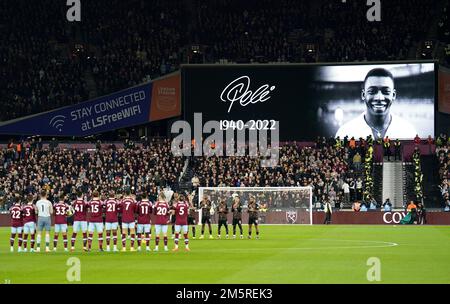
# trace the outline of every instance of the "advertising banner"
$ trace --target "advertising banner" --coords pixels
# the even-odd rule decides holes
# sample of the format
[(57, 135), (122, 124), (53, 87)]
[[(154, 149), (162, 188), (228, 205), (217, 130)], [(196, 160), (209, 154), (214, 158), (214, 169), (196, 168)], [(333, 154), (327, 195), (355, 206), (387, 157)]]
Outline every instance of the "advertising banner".
[(138, 125), (157, 120), (181, 115), (180, 96), (180, 74), (176, 74), (150, 83), (143, 84), (85, 102), (70, 106), (5, 122), (0, 123), (0, 134), (54, 136), (71, 136), (82, 137), (126, 127)]

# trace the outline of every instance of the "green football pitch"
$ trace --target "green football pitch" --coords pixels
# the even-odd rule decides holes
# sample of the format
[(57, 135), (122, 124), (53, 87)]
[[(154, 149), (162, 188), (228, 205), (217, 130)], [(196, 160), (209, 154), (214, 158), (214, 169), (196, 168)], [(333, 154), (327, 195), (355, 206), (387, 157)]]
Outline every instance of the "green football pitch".
[[(0, 228), (0, 283), (71, 283), (67, 276), (74, 264), (67, 265), (69, 257), (78, 257), (79, 264), (80, 283), (211, 283), (215, 284), (228, 283), (412, 283), (450, 283), (450, 227), (440, 226), (416, 226), (316, 225), (312, 226), (290, 225), (260, 225), (261, 236), (259, 240), (246, 238), (247, 226), (244, 226), (244, 239), (212, 239), (200, 239), (190, 240), (191, 252), (184, 252), (184, 245), (180, 239), (180, 252), (164, 252), (161, 243), (159, 252), (98, 252), (96, 236), (94, 240), (93, 252), (85, 253), (79, 247), (81, 240), (78, 236), (76, 253), (63, 252), (61, 236), (58, 245), (58, 252), (25, 253), (9, 252), (10, 228)], [(169, 249), (173, 249), (173, 240), (169, 238)], [(150, 247), (154, 249), (153, 239)], [(372, 281), (378, 277), (381, 281)], [(217, 231), (214, 225), (213, 233)]]

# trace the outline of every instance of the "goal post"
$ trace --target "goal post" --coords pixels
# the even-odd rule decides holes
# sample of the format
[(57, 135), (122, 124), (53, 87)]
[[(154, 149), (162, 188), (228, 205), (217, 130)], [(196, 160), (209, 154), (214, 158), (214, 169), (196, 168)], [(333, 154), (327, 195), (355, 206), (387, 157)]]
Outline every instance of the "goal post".
[[(198, 206), (206, 195), (215, 207), (220, 201), (224, 200), (231, 211), (231, 208), (233, 196), (238, 195), (241, 201), (244, 213), (247, 209), (248, 201), (251, 196), (255, 197), (258, 205), (261, 206), (266, 205), (268, 212), (274, 211), (285, 212), (286, 216), (286, 223), (308, 224), (312, 226), (312, 187), (199, 187), (198, 198)], [(201, 223), (201, 212), (199, 212), (199, 223)], [(260, 216), (263, 214), (260, 212)]]

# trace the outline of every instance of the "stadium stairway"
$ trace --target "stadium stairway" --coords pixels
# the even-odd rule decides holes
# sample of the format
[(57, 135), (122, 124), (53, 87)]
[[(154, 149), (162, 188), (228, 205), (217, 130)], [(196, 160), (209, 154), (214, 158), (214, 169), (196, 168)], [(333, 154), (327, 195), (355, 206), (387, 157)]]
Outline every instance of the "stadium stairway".
[(423, 175), (423, 187), (424, 203), (427, 208), (442, 208), (441, 199), (441, 194), (438, 186), (440, 182), (438, 171), (439, 166), (437, 156), (433, 154), (431, 155), (421, 155), (421, 167)]
[(374, 197), (377, 202), (382, 204), (385, 201), (382, 201), (383, 181), (383, 168), (382, 163), (374, 163), (373, 170), (373, 180), (374, 184), (373, 195)]
[(400, 161), (387, 161), (388, 158), (384, 159), (382, 171), (383, 172), (382, 191), (382, 203), (389, 197), (394, 208), (398, 208), (403, 206), (403, 163)]
[(186, 159), (187, 163), (187, 166), (182, 177), (181, 178), (179, 182), (179, 186), (180, 190), (185, 191), (191, 191), (192, 187), (192, 181), (191, 183), (192, 178), (194, 175), (192, 162), (192, 158), (190, 157)]

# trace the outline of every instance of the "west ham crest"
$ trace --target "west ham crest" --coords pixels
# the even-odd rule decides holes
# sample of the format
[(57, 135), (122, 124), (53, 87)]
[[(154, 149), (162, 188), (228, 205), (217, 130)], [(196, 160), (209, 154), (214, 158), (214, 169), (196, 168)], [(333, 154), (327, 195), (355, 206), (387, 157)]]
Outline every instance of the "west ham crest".
[(296, 223), (297, 219), (297, 211), (286, 211), (286, 219), (288, 223), (292, 224)]

